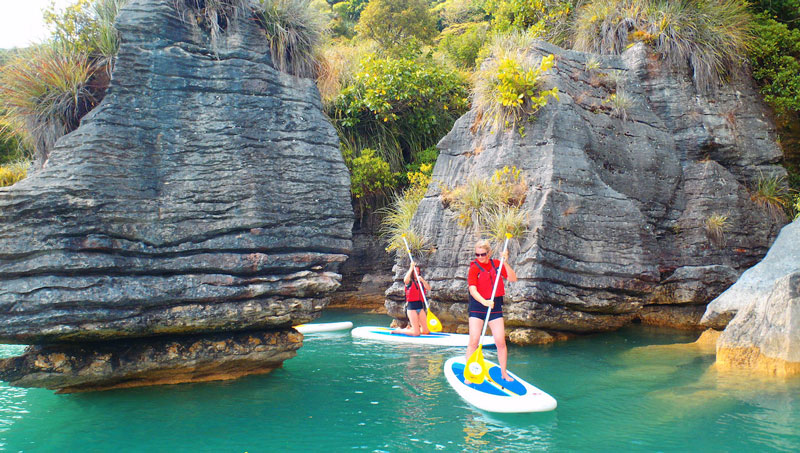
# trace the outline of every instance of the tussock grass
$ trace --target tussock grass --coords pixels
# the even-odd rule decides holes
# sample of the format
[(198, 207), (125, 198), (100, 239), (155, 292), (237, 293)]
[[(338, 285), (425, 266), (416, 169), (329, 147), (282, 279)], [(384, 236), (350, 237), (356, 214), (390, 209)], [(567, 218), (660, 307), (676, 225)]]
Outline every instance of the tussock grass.
[(611, 108), (611, 115), (626, 121), (628, 117), (628, 111), (633, 107), (634, 103), (633, 99), (625, 90), (618, 90), (617, 92), (609, 96), (610, 97), (602, 102), (606, 103), (607, 102)]
[(707, 0), (685, 1), (651, 0), (594, 0), (583, 6), (576, 15), (574, 33), (574, 49), (604, 54), (619, 54), (635, 41), (642, 41), (649, 44), (673, 66), (687, 64), (692, 71), (695, 82), (699, 87), (706, 88), (741, 70), (751, 36), (750, 27), (752, 20), (745, 0)]
[(97, 69), (87, 55), (69, 47), (54, 45), (42, 45), (19, 53), (0, 69), (0, 111), (4, 111), (1, 123), (6, 125), (10, 132), (22, 138), (34, 151), (35, 157), (41, 162), (45, 161), (56, 140), (77, 127), (82, 116), (94, 107), (96, 100), (88, 85), (91, 78)]
[(315, 53), (316, 49), (324, 39), (326, 31), (326, 19), (318, 9), (311, 7), (309, 0), (259, 0), (258, 15), (269, 39), (272, 59), (275, 66), (281, 71), (300, 77), (315, 77), (317, 72), (317, 57)]
[(704, 228), (707, 236), (713, 245), (723, 248), (726, 242), (725, 233), (729, 227), (728, 216), (716, 213), (712, 213), (704, 222)]
[(130, 0), (96, 0), (93, 6), (93, 10), (98, 22), (98, 28), (93, 44), (99, 54), (98, 64), (106, 67), (109, 76), (113, 68), (113, 62), (119, 50), (120, 40), (119, 32), (115, 28), (114, 23), (120, 11)]
[(751, 194), (751, 199), (775, 221), (784, 221), (786, 218), (786, 212), (790, 207), (790, 194), (784, 177), (780, 176), (775, 176), (767, 177), (760, 174), (755, 189)]
[(30, 162), (17, 162), (6, 165), (0, 167), (0, 187), (6, 187), (12, 185), (21, 180), (26, 178), (30, 166)]
[(479, 235), (502, 241), (508, 232), (516, 236), (521, 236), (526, 232), (529, 221), (527, 214), (521, 209), (527, 194), (527, 185), (520, 171), (515, 167), (505, 167), (496, 171), (491, 178), (479, 178), (471, 179), (464, 185), (451, 190), (443, 187), (442, 194), (443, 205), (448, 208), (458, 213), (459, 225), (465, 228), (477, 227)]

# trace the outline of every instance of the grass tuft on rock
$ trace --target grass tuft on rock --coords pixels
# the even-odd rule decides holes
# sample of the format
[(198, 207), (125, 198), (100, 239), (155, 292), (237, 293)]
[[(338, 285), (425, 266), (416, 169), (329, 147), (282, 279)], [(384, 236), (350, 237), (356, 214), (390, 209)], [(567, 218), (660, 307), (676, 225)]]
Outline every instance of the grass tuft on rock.
[(524, 135), (523, 123), (528, 121), (536, 111), (547, 104), (549, 96), (558, 99), (558, 87), (542, 91), (540, 76), (554, 66), (554, 56), (550, 55), (542, 58), (537, 62), (527, 54), (535, 37), (528, 34), (515, 31), (495, 38), (490, 47), (491, 57), (481, 65), (480, 69), (475, 74), (475, 81), (472, 93), (472, 106), (477, 112), (473, 130), (487, 128), (491, 131), (517, 129)]
[(728, 216), (716, 213), (714, 213), (707, 217), (704, 223), (704, 228), (707, 236), (713, 245), (717, 247), (724, 247), (726, 242), (725, 233), (729, 227)]
[(784, 177), (775, 175), (771, 177), (760, 175), (757, 181), (755, 189), (751, 195), (751, 199), (773, 219), (778, 222), (786, 220), (786, 212), (790, 210), (791, 206), (790, 202), (791, 197)]
[(685, 1), (651, 0), (593, 0), (582, 7), (576, 14), (574, 30), (574, 49), (603, 54), (619, 54), (636, 42), (643, 42), (650, 46), (673, 66), (687, 64), (697, 85), (704, 88), (725, 80), (728, 75), (739, 72), (743, 65), (751, 37), (751, 25), (753, 20), (745, 0), (707, 0)]
[(300, 77), (316, 78), (318, 59), (315, 51), (323, 42), (326, 31), (326, 19), (318, 9), (311, 7), (309, 0), (259, 0), (258, 15), (269, 40), (272, 59), (275, 66), (281, 71)]
[(4, 112), (1, 122), (8, 128), (8, 132), (19, 137), (34, 150), (34, 154), (40, 162), (44, 162), (57, 139), (76, 128), (81, 117), (95, 106), (96, 100), (88, 85), (97, 68), (86, 54), (69, 47), (52, 44), (39, 46), (21, 51), (0, 69), (0, 111)]
[(30, 164), (29, 162), (20, 161), (6, 165), (0, 166), (0, 187), (5, 187), (10, 186), (21, 180), (26, 178)]

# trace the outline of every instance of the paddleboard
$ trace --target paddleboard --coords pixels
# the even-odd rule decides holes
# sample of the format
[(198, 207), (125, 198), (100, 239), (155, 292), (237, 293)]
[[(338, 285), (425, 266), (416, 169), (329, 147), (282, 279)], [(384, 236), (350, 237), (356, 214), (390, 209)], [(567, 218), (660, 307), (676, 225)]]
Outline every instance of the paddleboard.
[(304, 334), (326, 332), (344, 330), (352, 328), (353, 323), (348, 321), (346, 322), (316, 323), (308, 324), (304, 324), (293, 326), (296, 330)]
[[(469, 336), (466, 334), (457, 334), (440, 332), (417, 336), (399, 333), (392, 333), (393, 329), (383, 327), (371, 326), (364, 326), (355, 328), (351, 331), (352, 337), (385, 342), (430, 345), (436, 345), (450, 347), (467, 347)], [(494, 339), (490, 336), (484, 336), (483, 341), (484, 348), (494, 348)]]
[(515, 380), (509, 382), (502, 379), (500, 366), (488, 360), (484, 360), (489, 368), (490, 379), (486, 379), (479, 386), (464, 379), (465, 357), (461, 356), (448, 359), (444, 366), (444, 372), (448, 382), (464, 400), (477, 408), (488, 412), (511, 413), (553, 411), (557, 406), (557, 402), (552, 396), (525, 381), (509, 371), (508, 375)]

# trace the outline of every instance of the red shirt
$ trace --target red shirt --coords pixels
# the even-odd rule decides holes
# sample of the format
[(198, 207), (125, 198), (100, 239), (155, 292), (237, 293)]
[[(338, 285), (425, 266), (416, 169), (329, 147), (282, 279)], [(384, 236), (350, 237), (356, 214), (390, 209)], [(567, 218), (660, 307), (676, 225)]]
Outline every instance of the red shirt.
[[(501, 261), (497, 260), (490, 260), (495, 264), (493, 265), (488, 262), (482, 266), (477, 260), (473, 260), (470, 265), (468, 276), (468, 286), (476, 286), (480, 295), (485, 299), (490, 299), (492, 290), (497, 273), (494, 266), (499, 267)], [(503, 280), (507, 277), (507, 272), (504, 265), (500, 272), (501, 278), (498, 285), (495, 297), (504, 296), (504, 284)]]

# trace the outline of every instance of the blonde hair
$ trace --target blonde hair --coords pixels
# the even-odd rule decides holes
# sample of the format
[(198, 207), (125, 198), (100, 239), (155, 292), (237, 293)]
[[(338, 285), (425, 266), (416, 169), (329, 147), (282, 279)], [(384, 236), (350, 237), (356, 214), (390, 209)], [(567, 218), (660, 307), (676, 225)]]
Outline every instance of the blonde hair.
[(488, 253), (492, 252), (491, 246), (488, 240), (482, 239), (483, 240), (479, 240), (475, 245), (476, 250), (477, 249), (479, 248), (483, 249)]

